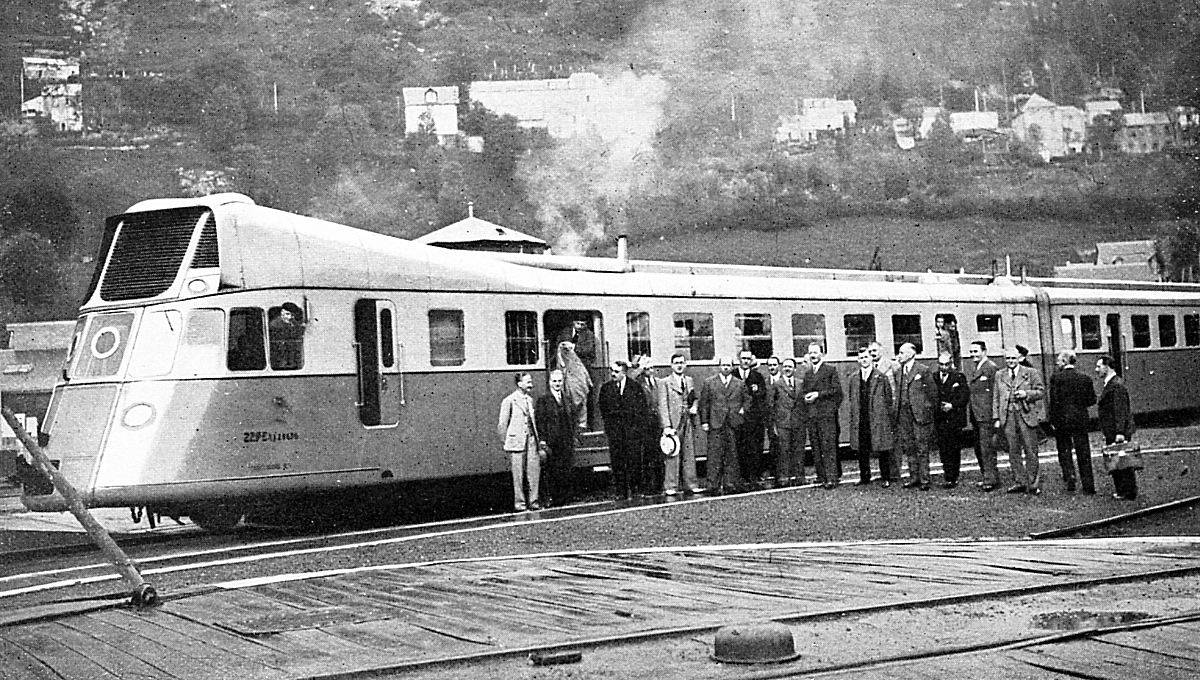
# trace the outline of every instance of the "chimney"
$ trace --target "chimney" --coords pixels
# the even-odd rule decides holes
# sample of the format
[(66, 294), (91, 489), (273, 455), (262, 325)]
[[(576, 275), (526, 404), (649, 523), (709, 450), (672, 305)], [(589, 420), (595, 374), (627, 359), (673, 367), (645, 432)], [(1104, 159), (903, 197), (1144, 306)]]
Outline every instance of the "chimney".
[(617, 237), (617, 252), (616, 259), (623, 265), (628, 265), (628, 250), (627, 235), (622, 234)]

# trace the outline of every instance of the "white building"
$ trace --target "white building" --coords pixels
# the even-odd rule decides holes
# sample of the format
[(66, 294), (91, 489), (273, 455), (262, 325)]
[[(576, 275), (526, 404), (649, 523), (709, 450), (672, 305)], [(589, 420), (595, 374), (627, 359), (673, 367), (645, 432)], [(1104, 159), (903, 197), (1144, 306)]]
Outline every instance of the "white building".
[(439, 86), (437, 87), (409, 87), (402, 90), (404, 105), (406, 134), (416, 133), (424, 126), (431, 129), (441, 143), (459, 134), (457, 111), (460, 96), (458, 86)]
[(82, 86), (78, 83), (53, 83), (42, 86), (42, 95), (22, 102), (22, 118), (42, 118), (50, 120), (59, 131), (81, 132), (83, 128), (81, 97)]
[(598, 75), (591, 73), (576, 73), (567, 78), (557, 79), (494, 81), (475, 81), (470, 84), (470, 97), (496, 114), (514, 116), (521, 127), (545, 129), (551, 137), (562, 139), (598, 135), (602, 127), (620, 122), (601, 120), (601, 100), (603, 85)]
[(1017, 139), (1033, 146), (1034, 150), (1047, 162), (1053, 159), (1081, 153), (1083, 149), (1087, 126), (1087, 115), (1083, 110), (1072, 106), (1061, 106), (1034, 93), (1020, 108), (1020, 113), (1012, 120), (1012, 129)]
[(814, 143), (821, 133), (832, 134), (846, 130), (847, 126), (856, 124), (857, 106), (852, 100), (839, 100), (831, 98), (803, 98), (797, 104), (798, 113), (780, 116), (779, 123), (775, 135), (776, 142), (781, 144)]

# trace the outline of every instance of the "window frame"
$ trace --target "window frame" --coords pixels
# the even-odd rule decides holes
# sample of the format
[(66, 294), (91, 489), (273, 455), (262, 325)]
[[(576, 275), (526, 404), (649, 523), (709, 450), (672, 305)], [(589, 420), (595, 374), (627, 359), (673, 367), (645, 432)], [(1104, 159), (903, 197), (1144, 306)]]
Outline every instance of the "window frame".
[[(674, 312), (672, 316), (672, 324), (674, 341), (674, 351), (684, 354), (688, 361), (710, 361), (716, 359), (715, 330), (715, 322), (714, 315), (709, 312)], [(709, 332), (707, 336), (696, 333), (685, 325), (687, 321), (699, 321), (701, 329), (706, 325)], [(697, 356), (696, 348), (707, 351), (708, 356)], [(688, 331), (682, 337), (679, 331), (682, 329)]]
[[(774, 354), (774, 344), (772, 318), (771, 313), (751, 312), (734, 312), (735, 346), (739, 354), (743, 351), (751, 351), (757, 359), (766, 359)], [(746, 334), (746, 326), (755, 323), (759, 324), (759, 334)], [(764, 350), (761, 354), (759, 350)]]
[[(892, 326), (893, 357), (899, 354), (899, 349), (903, 344), (911, 343), (915, 346), (917, 356), (923, 355), (923, 327), (921, 314), (893, 314), (889, 316)], [(907, 324), (914, 320), (916, 324), (916, 332), (909, 330), (901, 332), (896, 329), (901, 325), (898, 321)]]
[(1132, 314), (1129, 316), (1131, 333), (1131, 347), (1134, 349), (1147, 349), (1152, 347), (1153, 341), (1149, 314)]
[[(536, 366), (539, 362), (541, 354), (538, 316), (538, 312), (530, 310), (508, 310), (504, 311), (505, 346), (506, 364), (510, 366)], [(532, 335), (515, 335), (514, 330), (518, 331), (532, 329)], [(519, 360), (528, 358), (533, 359), (527, 362)]]
[[(809, 344), (817, 341), (828, 355), (828, 334), (825, 314), (809, 313), (792, 313), (791, 320), (793, 358), (806, 355)], [(805, 318), (818, 320), (821, 333), (818, 337), (812, 334), (799, 333), (798, 321)]]
[[(465, 338), (465, 315), (464, 310), (452, 308), (431, 308), (427, 313), (429, 340), (429, 361), (431, 366), (440, 367), (461, 366), (466, 363)], [(446, 327), (458, 332), (445, 335), (436, 334)], [(450, 326), (442, 325), (442, 320), (451, 322)], [(447, 348), (455, 351), (446, 352)], [(435, 316), (439, 318), (435, 324)], [(384, 360), (384, 365), (390, 365)]]
[(635, 356), (652, 356), (652, 341), (650, 312), (644, 311), (628, 311), (625, 316), (626, 320), (626, 347), (628, 355), (628, 359), (632, 361)]
[[(860, 347), (868, 345), (878, 340), (878, 326), (875, 313), (860, 313), (856, 314), (843, 314), (843, 338), (845, 343), (844, 350), (847, 357), (857, 356)], [(862, 333), (851, 334), (850, 322), (852, 318), (869, 320), (869, 336)], [(858, 338), (868, 338), (862, 341)], [(852, 343), (851, 338), (857, 339)]]

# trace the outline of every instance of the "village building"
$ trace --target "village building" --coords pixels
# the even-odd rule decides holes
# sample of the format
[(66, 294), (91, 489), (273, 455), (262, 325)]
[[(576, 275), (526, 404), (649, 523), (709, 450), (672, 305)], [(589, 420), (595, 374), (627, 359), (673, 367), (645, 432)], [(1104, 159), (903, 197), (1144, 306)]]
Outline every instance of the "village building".
[(1081, 153), (1084, 148), (1087, 130), (1087, 114), (1077, 107), (1059, 105), (1034, 93), (1021, 106), (1017, 115), (1012, 122), (1013, 136), (1026, 144), (1045, 161)]
[[(63, 58), (47, 56), (22, 57), (22, 91), (21, 114), (23, 118), (47, 120), (60, 132), (82, 132), (84, 126), (81, 101), (82, 85), (78, 82), (80, 67), (79, 58)], [(27, 99), (24, 89), (27, 80), (40, 95)]]
[(405, 134), (412, 134), (425, 130), (436, 135), (440, 144), (445, 144), (459, 135), (458, 120), (459, 90), (457, 86), (438, 86), (434, 87), (405, 87), (402, 91), (405, 119)]
[(498, 115), (512, 115), (521, 127), (529, 129), (544, 129), (552, 138), (565, 139), (598, 135), (601, 129), (611, 123), (601, 119), (600, 102), (603, 85), (598, 75), (591, 73), (576, 73), (566, 78), (533, 80), (475, 81), (470, 84), (470, 98)]
[(1159, 281), (1164, 278), (1155, 240), (1139, 240), (1132, 241), (1097, 243), (1096, 248), (1085, 253), (1080, 253), (1082, 259), (1091, 261), (1071, 262), (1055, 267), (1055, 277), (1063, 278), (1099, 280)]
[(1109, 99), (1093, 100), (1084, 102), (1084, 110), (1087, 117), (1088, 124), (1093, 124), (1096, 118), (1103, 116), (1108, 116), (1115, 119), (1121, 115), (1122, 111), (1122, 106), (1120, 101)]
[(473, 213), (473, 204), (469, 204), (467, 218), (415, 239), (413, 242), (450, 249), (512, 253), (543, 254), (547, 248), (547, 242), (539, 238), (475, 217)]
[(1138, 154), (1158, 152), (1176, 146), (1176, 137), (1170, 114), (1166, 112), (1134, 113), (1123, 114), (1121, 124), (1115, 133), (1115, 141), (1119, 150), (1125, 153)]
[(797, 113), (780, 116), (774, 140), (779, 144), (794, 145), (814, 144), (821, 135), (831, 136), (844, 131), (856, 123), (857, 107), (853, 101), (828, 98), (804, 98), (797, 101)]

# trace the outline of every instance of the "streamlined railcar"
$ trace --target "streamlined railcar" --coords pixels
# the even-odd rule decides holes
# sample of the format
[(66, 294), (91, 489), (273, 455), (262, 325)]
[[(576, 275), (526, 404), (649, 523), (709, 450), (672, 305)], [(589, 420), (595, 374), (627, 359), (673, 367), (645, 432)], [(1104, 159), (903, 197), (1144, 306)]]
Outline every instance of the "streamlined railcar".
[[(508, 463), (494, 431), (498, 405), (519, 372), (546, 372), (555, 362), (556, 339), (576, 320), (584, 320), (598, 340), (588, 368), (599, 382), (609, 361), (650, 354), (663, 367), (676, 351), (687, 356), (696, 378), (713, 372), (717, 358), (749, 349), (757, 356), (801, 356), (810, 342), (820, 342), (847, 377), (857, 348), (876, 339), (889, 349), (913, 341), (925, 361), (935, 357), (938, 332), (955, 332), (962, 356), (972, 340), (984, 340), (993, 356), (1005, 345), (1023, 344), (1045, 365), (1059, 348), (1077, 349), (1085, 365), (1101, 352), (1119, 357), (1138, 412), (1200, 407), (1200, 286), (1033, 281), (971, 276), (670, 263), (617, 259), (479, 253), (442, 249), (262, 207), (240, 194), (222, 194), (200, 198), (147, 200), (108, 220), (97, 268), (79, 316), (68, 360), (38, 434), (46, 451), (91, 506), (130, 506), (221, 527), (255, 508), (334, 495), (350, 499), (407, 488), (406, 483), (455, 481), (467, 488), (478, 479), (506, 474)], [(576, 464), (601, 471), (608, 464), (601, 437), (586, 431)], [(59, 511), (67, 506), (60, 494), (27, 486), (22, 501), (33, 511)], [(588, 431), (601, 429), (595, 413), (587, 414)]]

